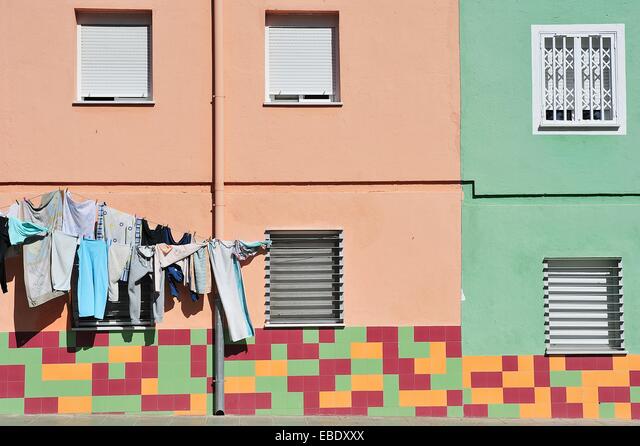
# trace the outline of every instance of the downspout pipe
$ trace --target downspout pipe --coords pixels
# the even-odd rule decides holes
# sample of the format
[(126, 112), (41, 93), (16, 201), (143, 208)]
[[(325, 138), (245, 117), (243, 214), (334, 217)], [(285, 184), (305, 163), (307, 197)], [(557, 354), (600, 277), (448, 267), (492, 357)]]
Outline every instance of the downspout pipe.
[[(224, 239), (224, 76), (223, 53), (223, 0), (213, 0), (213, 38), (214, 90), (213, 94), (214, 110), (214, 145), (213, 149), (214, 167), (214, 237)], [(224, 337), (222, 319), (222, 306), (219, 295), (215, 294), (214, 298), (215, 308), (215, 325), (214, 329), (215, 341), (215, 387), (214, 414), (219, 415), (224, 415)]]

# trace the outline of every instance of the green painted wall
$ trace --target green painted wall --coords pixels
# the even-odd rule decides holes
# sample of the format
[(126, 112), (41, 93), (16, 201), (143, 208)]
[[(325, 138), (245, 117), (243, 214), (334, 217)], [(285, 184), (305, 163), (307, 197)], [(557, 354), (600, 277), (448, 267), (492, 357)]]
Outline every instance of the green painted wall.
[[(477, 194), (498, 194), (640, 192), (640, 130), (640, 108), (636, 107), (640, 99), (640, 0), (460, 0), (462, 126), (461, 131), (462, 175), (463, 180), (475, 180)], [(584, 23), (625, 23), (626, 50), (627, 136), (532, 135), (531, 50), (531, 24), (561, 24)]]
[[(462, 304), (463, 355), (544, 354), (543, 276), (542, 262), (545, 257), (623, 257), (625, 339), (627, 350), (632, 353), (640, 353), (640, 198), (580, 198), (506, 199), (467, 199), (463, 204), (463, 241), (462, 260), (464, 300)], [(469, 196), (471, 191), (465, 189), (465, 196)]]

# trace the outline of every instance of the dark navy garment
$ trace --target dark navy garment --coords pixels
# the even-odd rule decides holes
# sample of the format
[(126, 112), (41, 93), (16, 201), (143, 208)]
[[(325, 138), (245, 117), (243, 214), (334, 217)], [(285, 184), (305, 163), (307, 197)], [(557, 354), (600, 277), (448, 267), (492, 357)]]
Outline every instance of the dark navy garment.
[(162, 226), (158, 225), (154, 229), (150, 229), (148, 223), (145, 219), (141, 219), (141, 245), (146, 246), (150, 246), (158, 244), (163, 242)]
[(10, 240), (8, 229), (8, 218), (0, 216), (0, 286), (3, 293), (7, 293), (7, 286), (5, 268), (5, 259), (6, 253), (11, 245)]
[[(168, 283), (171, 296), (178, 298), (179, 294), (177, 286), (178, 283), (183, 283), (184, 275), (180, 267), (176, 265), (170, 265), (165, 269), (166, 279)], [(191, 234), (184, 233), (181, 239), (177, 242), (173, 238), (171, 230), (169, 227), (162, 227), (162, 242), (171, 245), (183, 245), (191, 243), (192, 238)], [(191, 297), (194, 302), (198, 299), (198, 294), (191, 292)]]

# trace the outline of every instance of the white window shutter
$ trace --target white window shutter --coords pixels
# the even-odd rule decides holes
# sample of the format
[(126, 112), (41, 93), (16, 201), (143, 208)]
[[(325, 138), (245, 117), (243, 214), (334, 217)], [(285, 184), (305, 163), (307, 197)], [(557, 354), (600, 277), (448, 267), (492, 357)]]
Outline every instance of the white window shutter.
[(269, 95), (333, 95), (335, 88), (335, 58), (333, 40), (333, 28), (327, 27), (269, 27), (268, 32), (269, 82), (268, 91)]
[(82, 25), (80, 32), (80, 69), (81, 84), (80, 93), (81, 97), (112, 97), (145, 98), (149, 96), (149, 26)]

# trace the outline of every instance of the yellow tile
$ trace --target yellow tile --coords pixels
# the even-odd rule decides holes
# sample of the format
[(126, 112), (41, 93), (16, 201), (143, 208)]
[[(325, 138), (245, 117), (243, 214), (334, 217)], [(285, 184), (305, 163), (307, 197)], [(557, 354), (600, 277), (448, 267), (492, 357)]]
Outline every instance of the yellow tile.
[(599, 395), (598, 388), (596, 387), (582, 387), (582, 394), (583, 402), (586, 403), (599, 403)]
[(351, 390), (356, 391), (383, 391), (383, 375), (353, 375), (351, 378)]
[(447, 406), (447, 390), (399, 390), (399, 405), (402, 407), (438, 406)]
[(587, 403), (583, 403), (583, 418), (590, 419), (596, 419), (600, 418), (599, 411), (599, 405), (598, 403), (586, 402)]
[(141, 395), (156, 395), (158, 392), (158, 378), (142, 378), (141, 383)]
[(565, 365), (565, 358), (561, 356), (553, 356), (549, 357), (549, 362), (550, 370), (553, 371), (564, 371), (566, 366)]
[(382, 354), (383, 350), (381, 342), (370, 342), (372, 343), (365, 342), (361, 343), (355, 342), (351, 344), (351, 355), (352, 359), (378, 359), (382, 358)]
[(258, 360), (255, 362), (256, 376), (287, 376), (287, 360)]
[(113, 346), (109, 348), (109, 362), (112, 363), (135, 362), (142, 362), (142, 353), (141, 346)]
[(630, 362), (630, 358), (627, 356), (614, 356), (613, 359), (613, 369), (616, 370), (630, 370), (629, 366)]
[(226, 377), (224, 381), (224, 387), (225, 393), (255, 393), (255, 377), (251, 376), (244, 377), (243, 375), (239, 377)]
[(520, 404), (520, 418), (551, 418), (551, 406), (546, 404)]
[(615, 417), (619, 419), (631, 419), (631, 404), (629, 403), (615, 403)]
[(534, 369), (534, 363), (533, 356), (529, 355), (525, 355), (523, 356), (518, 356), (518, 370), (521, 371), (533, 371)]
[(503, 404), (503, 392), (502, 388), (473, 388), (471, 390), (472, 396), (471, 394), (473, 404)]
[(583, 388), (581, 387), (567, 387), (566, 390), (566, 399), (568, 403), (582, 403), (583, 401)]
[(628, 370), (631, 370), (640, 371), (640, 355), (627, 355), (626, 357), (628, 366)]
[(535, 395), (535, 400), (537, 405), (541, 405), (548, 406), (550, 407), (551, 403), (551, 399), (550, 388), (539, 387), (541, 388), (536, 388), (534, 389)]
[(82, 396), (80, 397), (58, 397), (58, 413), (92, 413), (92, 396)]
[(503, 387), (508, 388), (530, 387), (534, 387), (534, 371), (506, 371), (502, 373)]
[(600, 370), (595, 371), (593, 370), (582, 371), (582, 382), (583, 386), (588, 387), (626, 386), (630, 386), (629, 377), (629, 373), (626, 371), (622, 371), (612, 370), (614, 371)]
[(42, 380), (92, 380), (92, 364), (88, 363), (71, 363), (67, 364), (42, 364)]
[(320, 408), (346, 408), (351, 407), (351, 391), (321, 391), (319, 394), (319, 402)]
[(502, 371), (502, 356), (467, 356), (463, 358), (463, 371), (469, 372), (486, 371)]
[(207, 394), (190, 394), (190, 408), (191, 408), (190, 412), (195, 415), (205, 415), (207, 410)]

